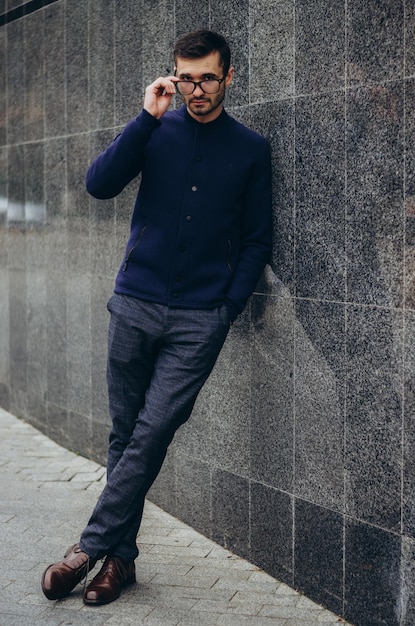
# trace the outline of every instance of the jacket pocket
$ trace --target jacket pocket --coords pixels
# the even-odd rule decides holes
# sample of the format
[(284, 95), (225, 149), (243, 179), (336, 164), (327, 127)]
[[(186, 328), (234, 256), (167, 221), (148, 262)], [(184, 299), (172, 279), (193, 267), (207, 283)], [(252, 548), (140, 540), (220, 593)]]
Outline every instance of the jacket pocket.
[(127, 271), (128, 264), (132, 255), (140, 243), (142, 239), (147, 228), (147, 225), (144, 225), (139, 234), (135, 242), (132, 246), (127, 252), (123, 266), (123, 272)]
[(233, 270), (232, 265), (231, 259), (232, 253), (232, 243), (230, 239), (228, 239), (227, 244), (227, 266), (230, 272), (232, 273)]

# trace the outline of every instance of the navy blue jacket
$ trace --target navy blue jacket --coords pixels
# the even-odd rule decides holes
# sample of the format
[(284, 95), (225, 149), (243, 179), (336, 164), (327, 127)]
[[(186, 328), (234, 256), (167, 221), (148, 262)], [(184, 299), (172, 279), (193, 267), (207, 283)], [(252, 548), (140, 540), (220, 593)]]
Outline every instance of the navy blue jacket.
[(232, 118), (224, 111), (214, 120), (206, 124), (195, 121), (184, 106), (177, 110), (166, 112), (159, 121), (144, 109), (92, 164), (87, 172), (87, 191), (95, 197), (103, 199), (117, 196), (129, 182), (141, 172), (142, 176), (132, 218), (130, 236), (125, 255), (116, 280), (115, 291), (141, 299), (180, 308), (199, 309), (213, 308), (224, 303), (232, 321), (242, 311), (269, 258), (271, 246), (271, 172), (269, 146), (265, 139)]

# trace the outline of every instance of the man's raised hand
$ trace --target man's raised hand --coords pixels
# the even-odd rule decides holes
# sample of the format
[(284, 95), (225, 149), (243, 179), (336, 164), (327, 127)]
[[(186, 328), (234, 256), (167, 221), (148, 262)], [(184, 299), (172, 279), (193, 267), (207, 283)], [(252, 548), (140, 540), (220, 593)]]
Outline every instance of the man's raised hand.
[(164, 113), (168, 110), (172, 97), (176, 92), (175, 83), (178, 79), (172, 75), (167, 77), (159, 77), (154, 82), (147, 86), (145, 92), (144, 105), (144, 109), (154, 117), (160, 119)]

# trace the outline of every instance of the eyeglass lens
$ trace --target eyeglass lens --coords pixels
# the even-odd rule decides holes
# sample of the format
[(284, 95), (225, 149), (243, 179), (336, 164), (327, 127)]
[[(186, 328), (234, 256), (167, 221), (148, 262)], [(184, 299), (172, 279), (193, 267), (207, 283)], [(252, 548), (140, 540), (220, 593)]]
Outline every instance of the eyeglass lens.
[(201, 86), (202, 91), (206, 93), (218, 93), (220, 86), (220, 81), (215, 79), (198, 82), (192, 81), (180, 81), (176, 83), (178, 91), (183, 95), (190, 95), (195, 90), (197, 85)]

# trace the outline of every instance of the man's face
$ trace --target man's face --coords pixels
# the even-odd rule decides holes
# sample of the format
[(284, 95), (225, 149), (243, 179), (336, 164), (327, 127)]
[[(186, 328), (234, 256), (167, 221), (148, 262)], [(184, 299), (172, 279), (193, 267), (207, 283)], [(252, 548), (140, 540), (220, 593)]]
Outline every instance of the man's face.
[[(188, 110), (189, 114), (200, 122), (205, 123), (210, 122), (220, 115), (225, 94), (226, 89), (232, 81), (233, 73), (233, 69), (231, 66), (224, 81), (220, 83), (219, 91), (213, 94), (205, 93), (198, 84), (195, 89), (190, 95), (182, 95), (183, 100)], [(182, 58), (180, 57), (176, 59), (176, 76), (181, 80), (199, 81), (223, 78), (223, 69), (219, 52), (216, 51), (204, 57), (193, 59)]]

